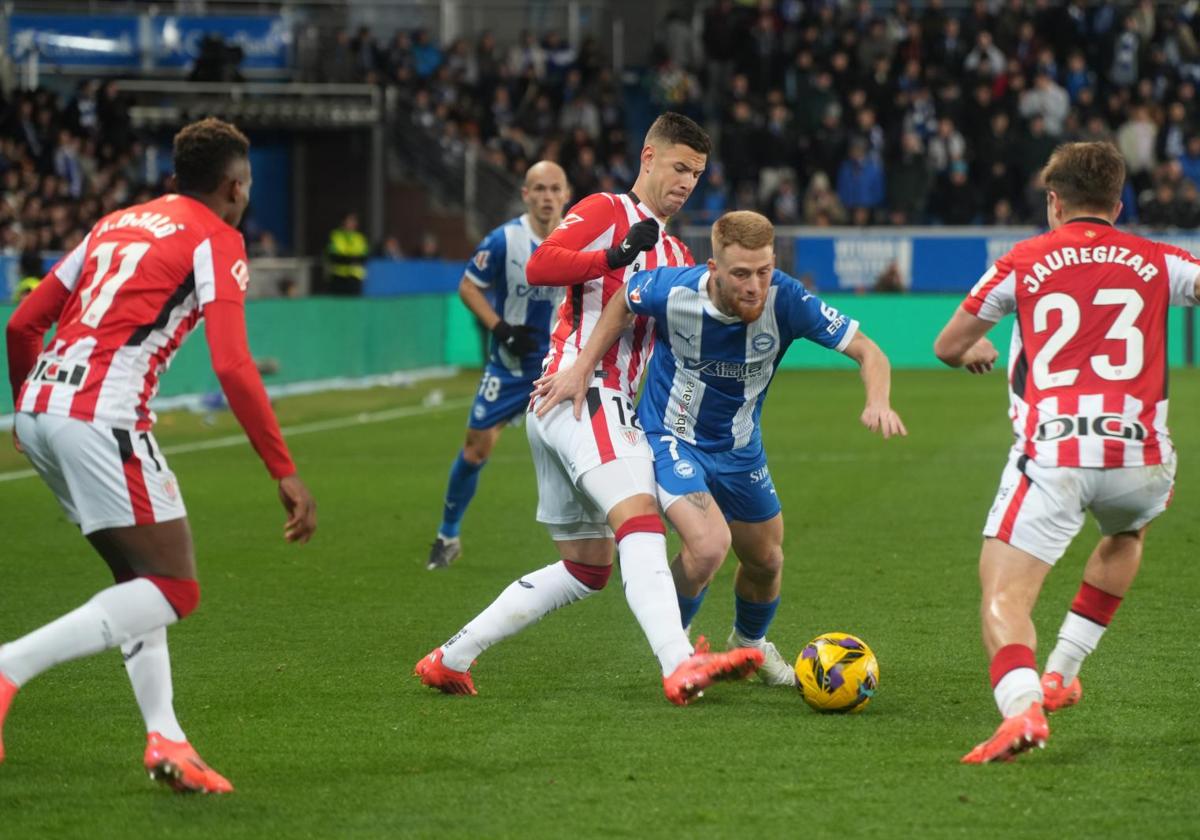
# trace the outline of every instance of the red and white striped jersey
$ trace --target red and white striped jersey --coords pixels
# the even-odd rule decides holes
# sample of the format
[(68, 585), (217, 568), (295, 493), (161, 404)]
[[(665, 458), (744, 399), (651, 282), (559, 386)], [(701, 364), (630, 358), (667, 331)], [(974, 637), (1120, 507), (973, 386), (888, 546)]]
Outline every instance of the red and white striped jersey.
[(986, 321), (998, 321), (1009, 312), (1016, 312), (1009, 363), (1010, 411), (1018, 451), (1044, 466), (1107, 468), (1161, 464), (1174, 453), (1168, 430), (1166, 320), (1169, 305), (1196, 305), (1196, 282), (1200, 272), (1200, 261), (1181, 249), (1117, 230), (1104, 220), (1084, 217), (1018, 244), (984, 274), (962, 305), (966, 311)]
[[(600, 254), (623, 239), (631, 225), (653, 216), (652, 211), (632, 194), (596, 193), (584, 199), (570, 209), (560, 226), (537, 248), (525, 269), (530, 284), (572, 286), (557, 312), (551, 335), (551, 341), (543, 369), (552, 374), (565, 364), (569, 366), (586, 343), (606, 303), (636, 271), (666, 266), (690, 266), (695, 263), (688, 248), (677, 238), (667, 234), (660, 218), (660, 239), (653, 249), (643, 252), (631, 266), (610, 270)], [(634, 399), (653, 344), (653, 331), (646, 317), (638, 316), (603, 358), (597, 372), (596, 385), (620, 391)], [(571, 259), (582, 253), (588, 253), (590, 267), (580, 276), (580, 261)]]
[(172, 194), (107, 215), (52, 271), (45, 282), (59, 281), (69, 293), (59, 317), (57, 334), (40, 355), (16, 397), (17, 410), (95, 421), (117, 428), (149, 430), (156, 418), (148, 406), (175, 351), (196, 325), (206, 304), (223, 299), (242, 305), (249, 275), (242, 236), (202, 203), (186, 196)]

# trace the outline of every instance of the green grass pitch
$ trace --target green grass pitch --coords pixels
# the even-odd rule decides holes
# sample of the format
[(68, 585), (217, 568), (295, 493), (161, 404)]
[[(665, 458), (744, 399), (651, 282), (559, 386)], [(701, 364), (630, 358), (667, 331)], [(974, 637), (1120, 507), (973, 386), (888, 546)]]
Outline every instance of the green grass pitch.
[[(178, 797), (148, 781), (141, 771), (142, 726), (117, 652), (63, 665), (29, 684), (16, 699), (4, 733), (9, 756), (0, 769), (0, 837), (170, 838), (545, 837), (1196, 837), (1194, 802), (1200, 787), (1200, 719), (1196, 712), (1200, 533), (1194, 513), (1200, 503), (1200, 373), (1180, 370), (1172, 378), (1172, 423), (1182, 462), (1173, 508), (1151, 531), (1143, 573), (1084, 675), (1084, 704), (1052, 718), (1049, 747), (1007, 766), (963, 767), (957, 760), (997, 724), (978, 632), (976, 563), (980, 530), (1010, 444), (1003, 378), (930, 371), (897, 373), (893, 400), (910, 428), (909, 438), (884, 442), (860, 428), (861, 386), (853, 372), (781, 373), (764, 412), (767, 449), (787, 521), (784, 596), (771, 636), (789, 656), (820, 631), (845, 630), (865, 637), (881, 661), (881, 690), (863, 715), (818, 716), (792, 692), (751, 683), (718, 686), (688, 709), (666, 703), (654, 661), (616, 585), (484, 654), (474, 671), (480, 697), (445, 697), (422, 687), (409, 673), (418, 658), (453, 633), (520, 573), (555, 560), (551, 542), (533, 520), (535, 486), (523, 430), (509, 430), (495, 452), (464, 526), (465, 554), (448, 572), (423, 570), (451, 458), (460, 444), (474, 376), (392, 389), (293, 398), (276, 406), (285, 426), (414, 405), (409, 417), (295, 435), (292, 449), (320, 504), (320, 531), (308, 547), (286, 546), (273, 486), (247, 445), (178, 454), (170, 459), (188, 501), (201, 569), (202, 608), (170, 632), (178, 712), (195, 746), (238, 790), (227, 798)], [(105, 571), (36, 479), (0, 482), (0, 640), (21, 634), (80, 604), (107, 583)], [(1092, 524), (1049, 579), (1036, 615), (1045, 658), (1096, 535)], [(157, 429), (164, 447), (236, 432), (232, 417), (170, 416)], [(721, 645), (732, 622), (731, 559), (713, 586), (695, 628)], [(418, 408), (434, 387), (446, 394), (442, 408)], [(25, 467), (6, 446), (0, 474)]]

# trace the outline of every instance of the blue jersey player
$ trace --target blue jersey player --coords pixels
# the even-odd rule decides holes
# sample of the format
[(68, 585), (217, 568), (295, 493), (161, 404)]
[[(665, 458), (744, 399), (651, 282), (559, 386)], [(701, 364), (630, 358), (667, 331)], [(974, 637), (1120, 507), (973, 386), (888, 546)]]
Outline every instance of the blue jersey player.
[(684, 543), (672, 566), (683, 623), (689, 626), (731, 545), (740, 561), (735, 576), (735, 620), (729, 646), (761, 648), (765, 659), (759, 675), (770, 685), (795, 685), (794, 669), (765, 638), (780, 601), (783, 527), (781, 508), (764, 452), (760, 425), (762, 405), (779, 362), (794, 339), (805, 339), (845, 354), (859, 363), (866, 393), (862, 424), (886, 437), (907, 432), (889, 403), (890, 365), (884, 353), (851, 320), (806, 291), (798, 281), (774, 268), (774, 226), (762, 215), (741, 210), (723, 215), (712, 227), (713, 256), (703, 267), (654, 269), (633, 275), (622, 295), (614, 295), (574, 367), (539, 382), (535, 397), (539, 414), (563, 399), (574, 399), (578, 413), (592, 366), (632, 315), (653, 317), (655, 344), (637, 414), (654, 451), (660, 505)]
[(491, 231), (481, 242), (460, 283), (459, 294), (464, 303), (492, 334), (488, 360), (470, 413), (465, 445), (451, 466), (442, 522), (430, 550), (427, 569), (445, 568), (461, 553), (460, 524), (477, 486), (479, 476), (505, 424), (522, 417), (548, 347), (550, 322), (563, 293), (561, 288), (531, 286), (526, 282), (525, 265), (535, 247), (561, 223), (563, 210), (571, 195), (563, 168), (550, 161), (540, 161), (528, 169), (521, 195), (528, 212)]

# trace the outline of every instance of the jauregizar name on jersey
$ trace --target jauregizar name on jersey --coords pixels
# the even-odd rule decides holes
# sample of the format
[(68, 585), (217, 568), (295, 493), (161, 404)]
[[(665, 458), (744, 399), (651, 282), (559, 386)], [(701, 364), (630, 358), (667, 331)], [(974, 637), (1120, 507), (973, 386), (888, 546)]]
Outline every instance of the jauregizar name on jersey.
[(129, 227), (136, 227), (146, 229), (158, 239), (162, 239), (180, 230), (184, 229), (184, 225), (175, 223), (169, 216), (159, 213), (145, 212), (139, 213), (127, 212), (117, 217), (104, 222), (97, 232), (97, 236), (101, 236), (111, 230)]
[(1158, 268), (1141, 255), (1133, 252), (1125, 247), (1098, 245), (1090, 248), (1065, 247), (1049, 252), (1042, 258), (1046, 264), (1041, 261), (1035, 262), (1032, 267), (1032, 275), (1027, 275), (1022, 279), (1031, 293), (1036, 293), (1040, 288), (1042, 283), (1056, 271), (1067, 266), (1098, 263), (1110, 263), (1127, 266), (1146, 282), (1151, 281), (1158, 273)]

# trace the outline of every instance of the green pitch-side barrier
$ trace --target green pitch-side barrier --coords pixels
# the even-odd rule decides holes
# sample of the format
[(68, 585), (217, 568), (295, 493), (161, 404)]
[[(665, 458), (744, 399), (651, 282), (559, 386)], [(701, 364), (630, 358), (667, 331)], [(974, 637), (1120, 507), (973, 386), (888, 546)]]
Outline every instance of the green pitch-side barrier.
[[(339, 378), (355, 378), (442, 365), (479, 367), (481, 356), (480, 333), (473, 318), (454, 294), (433, 294), (383, 298), (349, 299), (322, 298), (252, 301), (246, 305), (250, 344), (256, 359), (277, 359), (279, 372), (264, 377), (267, 384), (287, 384)], [(940, 366), (932, 354), (932, 342), (961, 299), (958, 295), (830, 295), (823, 300), (859, 321), (863, 330), (883, 348), (896, 368), (936, 368)], [(182, 347), (161, 383), (160, 396), (175, 396), (215, 391), (218, 385), (209, 365), (202, 324)], [(785, 359), (784, 368), (829, 368), (854, 366), (847, 358), (806, 342), (796, 342)], [(1187, 318), (1182, 310), (1173, 309), (1168, 322), (1169, 362), (1175, 367), (1185, 363)], [(991, 337), (1006, 359), (1012, 324), (1011, 317), (993, 330)], [(12, 411), (8, 388), (0, 389), (0, 414)], [(12, 306), (0, 306), (0, 321), (7, 322)]]
[[(831, 294), (822, 296), (822, 300), (859, 321), (862, 330), (884, 349), (895, 368), (926, 369), (942, 367), (932, 353), (932, 345), (938, 333), (962, 300), (962, 296), (931, 294), (903, 295), (874, 294), (870, 295)], [(478, 335), (471, 315), (462, 305), (449, 307), (447, 330), (449, 353), (446, 363), (467, 366), (478, 366), (480, 357)], [(785, 369), (854, 367), (854, 363), (845, 357), (808, 342), (801, 341), (793, 344), (782, 365)], [(1185, 312), (1175, 307), (1170, 314), (1168, 338), (1170, 364), (1176, 367), (1185, 363)], [(1007, 361), (1013, 318), (1006, 318), (988, 335), (1000, 351), (1002, 360)]]

